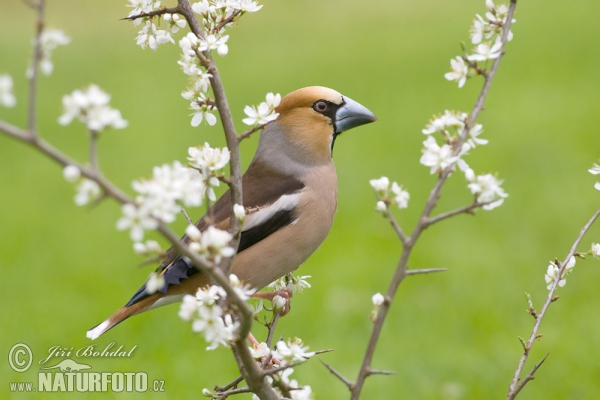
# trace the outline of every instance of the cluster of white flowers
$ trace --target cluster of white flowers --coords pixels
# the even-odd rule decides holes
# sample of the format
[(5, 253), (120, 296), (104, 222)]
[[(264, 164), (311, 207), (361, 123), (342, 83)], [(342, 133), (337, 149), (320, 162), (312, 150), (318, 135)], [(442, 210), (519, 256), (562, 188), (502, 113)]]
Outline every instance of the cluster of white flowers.
[(235, 253), (235, 249), (229, 246), (228, 246), (233, 236), (229, 232), (210, 226), (202, 232), (194, 225), (188, 225), (186, 232), (187, 237), (190, 239), (189, 248), (191, 251), (205, 258), (213, 261), (219, 263), (223, 257), (232, 257)]
[(16, 99), (12, 92), (13, 86), (13, 80), (11, 76), (7, 74), (2, 74), (0, 77), (0, 105), (9, 108), (16, 106)]
[[(596, 175), (600, 174), (600, 165), (594, 163), (593, 166), (593, 167), (588, 170), (592, 175)], [(596, 182), (595, 186), (594, 187), (598, 190), (600, 190), (600, 182)]]
[(133, 181), (133, 188), (138, 193), (135, 204), (125, 204), (122, 208), (123, 216), (117, 223), (117, 229), (121, 230), (130, 229), (131, 239), (137, 242), (143, 240), (145, 230), (157, 229), (158, 220), (168, 223), (173, 222), (180, 211), (179, 203), (190, 207), (199, 206), (203, 203), (203, 199), (206, 189), (202, 176), (193, 169), (183, 166), (176, 160), (172, 165), (166, 164), (160, 167), (153, 167), (153, 178), (149, 180)]
[[(159, 45), (170, 42), (176, 43), (170, 34), (175, 33), (186, 26), (186, 20), (177, 14), (167, 14), (149, 16), (145, 15), (155, 11), (162, 10), (164, 7), (160, 1), (148, 0), (129, 0), (129, 6), (134, 9), (129, 13), (128, 18), (133, 18), (142, 15), (146, 16), (132, 19), (134, 26), (142, 25), (142, 29), (137, 33), (136, 42), (143, 50), (147, 47), (153, 50), (157, 49)], [(166, 27), (161, 27), (161, 22), (165, 23)]]
[[(449, 167), (457, 166), (463, 171), (468, 182), (468, 187), (477, 198), (477, 203), (487, 203), (482, 209), (490, 210), (502, 204), (507, 195), (500, 186), (502, 182), (491, 174), (477, 175), (462, 158), (470, 150), (482, 145), (488, 144), (488, 140), (480, 138), (483, 128), (481, 124), (477, 124), (469, 130), (465, 143), (457, 150), (456, 143), (460, 140), (460, 136), (466, 128), (468, 117), (467, 113), (446, 110), (443, 114), (434, 117), (421, 132), (429, 137), (424, 141), (423, 154), (419, 162), (429, 168), (431, 174), (438, 173)], [(440, 146), (434, 137), (438, 133), (444, 143)]]
[(243, 118), (243, 122), (248, 125), (264, 125), (276, 119), (280, 115), (275, 112), (275, 108), (280, 104), (281, 98), (280, 94), (267, 93), (266, 97), (266, 101), (261, 103), (258, 107), (252, 106), (246, 106), (244, 111), (248, 118)]
[(396, 203), (400, 209), (407, 208), (410, 197), (410, 194), (395, 182), (392, 182), (391, 189), (392, 194), (390, 196), (390, 180), (384, 176), (382, 178), (370, 180), (370, 184), (375, 191), (380, 200), (377, 203), (376, 209), (381, 212), (385, 212), (388, 206)]
[(312, 286), (306, 281), (312, 276), (294, 276), (290, 273), (276, 280), (268, 285), (268, 288), (276, 292), (285, 289), (291, 290), (293, 294), (299, 294), (310, 288)]
[(302, 362), (315, 355), (315, 352), (308, 352), (308, 346), (305, 346), (302, 340), (298, 338), (290, 339), (286, 342), (282, 341), (277, 342), (276, 349), (272, 351), (274, 357), (280, 361), (282, 365), (288, 365), (297, 362)]
[[(289, 391), (292, 400), (310, 400), (314, 398), (313, 396), (311, 387), (307, 385), (301, 387), (296, 379), (290, 379), (290, 375), (294, 372), (294, 368), (288, 368), (274, 375), (279, 382), (274, 387), (276, 394), (283, 398), (281, 391), (278, 386), (282, 386), (293, 389)], [(273, 385), (274, 381), (273, 377), (270, 375), (266, 377), (267, 381), (270, 385)], [(254, 393), (251, 400), (259, 400), (259, 397)]]
[(560, 269), (556, 262), (551, 261), (547, 269), (545, 276), (545, 280), (547, 284), (547, 289), (550, 290), (555, 280), (560, 279), (557, 286), (561, 287), (565, 286), (566, 282), (566, 276), (571, 273), (576, 263), (575, 257), (572, 256), (567, 263), (564, 268), (562, 275), (559, 278), (559, 273)]
[[(50, 59), (52, 51), (60, 45), (66, 45), (70, 43), (71, 39), (63, 32), (57, 29), (45, 29), (40, 36), (40, 53), (39, 66), (41, 71), (47, 76), (51, 75), (53, 68), (53, 64)], [(33, 70), (31, 65), (27, 70), (26, 75), (29, 79), (33, 74)], [(36, 39), (35, 38), (33, 42), (34, 47), (36, 43)]]
[[(504, 27), (506, 23), (509, 9), (507, 5), (495, 5), (492, 0), (486, 0), (486, 6), (489, 11), (485, 14), (485, 18), (477, 14), (470, 31), (471, 41), (476, 46), (473, 50), (472, 54), (463, 56), (458, 56), (451, 60), (451, 72), (445, 73), (445, 78), (450, 81), (457, 81), (459, 88), (463, 86), (468, 78), (481, 72), (477, 62), (483, 62), (500, 57), (502, 50), (502, 44), (501, 39)], [(512, 40), (513, 35), (510, 30), (507, 35), (507, 41)], [(517, 22), (513, 19), (511, 23)]]
[(204, 146), (191, 147), (187, 150), (190, 157), (188, 157), (190, 167), (199, 171), (203, 177), (207, 195), (211, 201), (215, 201), (217, 199), (213, 188), (220, 185), (219, 179), (213, 175), (221, 173), (222, 169), (226, 166), (230, 159), (230, 151), (225, 147), (221, 149), (217, 148), (211, 148), (209, 144), (205, 142)]
[(66, 181), (72, 183), (78, 182), (76, 193), (74, 200), (76, 205), (83, 206), (98, 197), (101, 191), (100, 187), (96, 182), (86, 178), (81, 178), (81, 172), (77, 166), (69, 165), (63, 169), (63, 176)]
[(154, 256), (159, 255), (163, 253), (162, 249), (158, 242), (153, 240), (148, 240), (144, 243), (140, 242), (135, 242), (133, 245), (134, 252), (141, 255), (148, 256)]
[(243, 13), (247, 12), (251, 13), (259, 11), (262, 7), (256, 1), (250, 0), (203, 0), (192, 4), (192, 8), (201, 18), (201, 22), (205, 30), (209, 34), (214, 34), (224, 30), (225, 27), (233, 25)]
[[(185, 295), (179, 311), (179, 316), (186, 321), (192, 322), (192, 329), (196, 332), (202, 333), (206, 341), (209, 343), (208, 350), (214, 349), (221, 345), (228, 346), (230, 342), (236, 339), (236, 335), (239, 323), (233, 320), (231, 313), (226, 309), (217, 304), (218, 300), (226, 298), (226, 293), (220, 286), (212, 286), (207, 288), (202, 288), (198, 290), (195, 296), (189, 295)], [(236, 292), (243, 300), (247, 300), (254, 292), (248, 285), (244, 285), (233, 273), (229, 278), (231, 285)]]
[(85, 90), (75, 90), (69, 95), (63, 96), (62, 100), (64, 112), (57, 121), (62, 125), (66, 125), (77, 119), (86, 124), (89, 129), (98, 133), (108, 127), (119, 129), (125, 128), (129, 123), (122, 118), (120, 111), (109, 106), (110, 96), (104, 92), (96, 85), (91, 85)]

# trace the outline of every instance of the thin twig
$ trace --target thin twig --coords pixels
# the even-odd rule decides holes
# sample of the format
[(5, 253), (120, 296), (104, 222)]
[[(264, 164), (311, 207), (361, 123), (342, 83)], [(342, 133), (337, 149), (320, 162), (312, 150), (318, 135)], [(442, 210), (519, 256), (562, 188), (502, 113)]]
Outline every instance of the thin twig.
[(94, 130), (89, 130), (90, 136), (90, 163), (91, 167), (93, 170), (98, 171), (99, 169), (98, 161), (97, 146), (98, 132)]
[(319, 359), (320, 362), (335, 376), (351, 390), (352, 390), (352, 386), (353, 386), (351, 382), (332, 367), (330, 365)]
[(130, 16), (120, 19), (123, 20), (135, 20), (140, 18), (157, 16), (165, 14), (175, 14), (179, 13), (179, 8), (177, 7), (173, 7), (171, 8), (163, 8), (158, 10), (154, 10), (150, 12), (146, 13), (142, 13), (137, 15)]
[(384, 216), (388, 219), (390, 223), (397, 235), (403, 245), (404, 246), (408, 245), (409, 241), (409, 239), (406, 235), (393, 216), (389, 210), (389, 206), (388, 208), (387, 204), (384, 212)]
[(243, 388), (238, 388), (222, 392), (215, 393), (219, 396), (219, 399), (226, 399), (228, 396), (238, 394), (251, 392), (250, 388), (249, 387), (245, 387)]
[(298, 366), (304, 363), (304, 361), (300, 362), (298, 362), (276, 368), (270, 369), (263, 371), (262, 375), (265, 376), (273, 375), (277, 373), (285, 370), (291, 368)]
[(189, 216), (186, 211), (184, 207), (182, 205), (181, 210), (187, 221), (189, 225), (194, 225), (194, 223), (192, 219)]
[(243, 133), (238, 135), (236, 139), (240, 142), (244, 139), (248, 138), (254, 133), (260, 130), (265, 129), (263, 128), (267, 125), (260, 125), (250, 129)]
[(41, 57), (41, 38), (44, 28), (44, 16), (45, 0), (39, 0), (37, 4), (31, 3), (37, 12), (36, 34), (34, 44), (34, 51), (32, 61), (30, 68), (29, 85), (28, 121), (28, 127), (29, 135), (34, 135), (36, 131), (37, 115), (36, 109), (37, 103), (37, 87), (39, 71), (39, 64)]
[(235, 10), (231, 15), (220, 22), (216, 25), (212, 31), (212, 33), (214, 33), (218, 32), (224, 27), (228, 24), (232, 22), (236, 17), (240, 15), (242, 11), (240, 10)]
[(406, 276), (434, 273), (439, 272), (444, 272), (448, 270), (445, 268), (431, 268), (429, 269), (416, 269), (410, 270), (409, 268), (406, 272)]
[[(407, 275), (407, 266), (414, 244), (425, 228), (432, 212), (437, 204), (442, 188), (454, 169), (454, 165), (450, 165), (440, 173), (437, 181), (429, 196), (417, 225), (403, 246), (403, 251), (385, 297), (390, 300), (383, 303), (380, 308), (371, 334), (359, 373), (351, 388), (351, 400), (358, 400), (365, 382), (368, 376), (376, 346), (378, 342), (386, 316), (399, 286)], [(473, 126), (482, 108), (503, 55), (516, 5), (516, 0), (511, 0), (506, 24), (502, 36), (502, 51), (501, 56), (495, 59), (485, 80), (484, 84), (459, 139), (455, 144), (454, 150), (457, 155), (467, 138), (471, 126)]]
[(564, 261), (560, 265), (559, 271), (550, 289), (542, 308), (537, 314), (533, 328), (528, 341), (524, 346), (524, 351), (520, 359), (512, 380), (510, 384), (507, 399), (510, 400), (514, 399), (518, 393), (517, 388), (517, 384), (522, 371), (529, 355), (530, 351), (536, 340), (541, 323), (551, 303), (555, 301), (554, 293), (558, 286), (565, 268), (568, 262), (574, 255), (578, 246), (585, 234), (600, 215), (600, 209), (598, 209), (581, 230)]
[(215, 391), (220, 392), (224, 392), (231, 388), (237, 387), (238, 384), (242, 381), (243, 381), (243, 377), (241, 375), (228, 384), (222, 387), (216, 386), (214, 388)]
[(429, 218), (425, 221), (425, 226), (426, 228), (436, 223), (459, 214), (473, 214), (472, 211), (478, 208), (484, 207), (498, 200), (491, 200), (491, 201), (480, 203), (476, 201), (470, 205), (457, 209), (437, 215), (437, 216)]
[(539, 368), (545, 361), (549, 355), (549, 353), (547, 353), (545, 357), (534, 366), (534, 367), (528, 374), (521, 382), (518, 387), (514, 390), (514, 394), (513, 398), (520, 392), (527, 383), (535, 378), (534, 375), (535, 373)]
[(393, 371), (377, 370), (369, 369), (368, 372), (369, 375), (394, 375), (398, 372)]

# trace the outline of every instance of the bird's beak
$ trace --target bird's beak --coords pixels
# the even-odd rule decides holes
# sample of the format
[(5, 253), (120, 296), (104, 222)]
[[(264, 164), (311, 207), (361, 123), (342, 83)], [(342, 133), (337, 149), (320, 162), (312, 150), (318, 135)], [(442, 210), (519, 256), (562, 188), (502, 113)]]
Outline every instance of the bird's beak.
[(336, 120), (335, 123), (336, 129), (336, 133), (340, 133), (359, 126), (376, 121), (377, 121), (377, 117), (368, 109), (357, 102), (345, 96), (342, 96), (343, 102), (342, 106), (337, 111), (335, 116)]

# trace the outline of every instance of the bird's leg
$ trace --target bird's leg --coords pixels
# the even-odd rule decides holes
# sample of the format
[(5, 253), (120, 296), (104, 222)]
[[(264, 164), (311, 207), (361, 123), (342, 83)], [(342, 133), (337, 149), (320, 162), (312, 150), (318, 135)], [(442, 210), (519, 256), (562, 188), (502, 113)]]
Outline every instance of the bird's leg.
[(291, 289), (285, 288), (278, 291), (272, 292), (257, 292), (251, 297), (268, 300), (272, 303), (275, 296), (279, 296), (285, 299), (286, 301), (285, 305), (281, 311), (280, 315), (283, 317), (290, 312), (290, 300), (293, 296), (293, 292)]

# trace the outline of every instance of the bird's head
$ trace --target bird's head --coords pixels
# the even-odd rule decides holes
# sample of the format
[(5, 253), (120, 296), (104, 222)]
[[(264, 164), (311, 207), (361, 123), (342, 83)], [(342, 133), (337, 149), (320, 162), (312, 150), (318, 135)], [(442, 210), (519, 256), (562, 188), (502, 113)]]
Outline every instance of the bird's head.
[[(314, 86), (297, 90), (283, 97), (276, 110), (279, 114), (278, 118), (266, 127), (262, 135), (259, 150), (272, 150), (282, 152), (294, 160), (305, 164), (330, 162), (335, 141), (338, 135), (345, 131), (378, 120), (372, 112), (357, 102), (329, 88)], [(272, 149), (261, 149), (261, 147), (270, 148)]]

